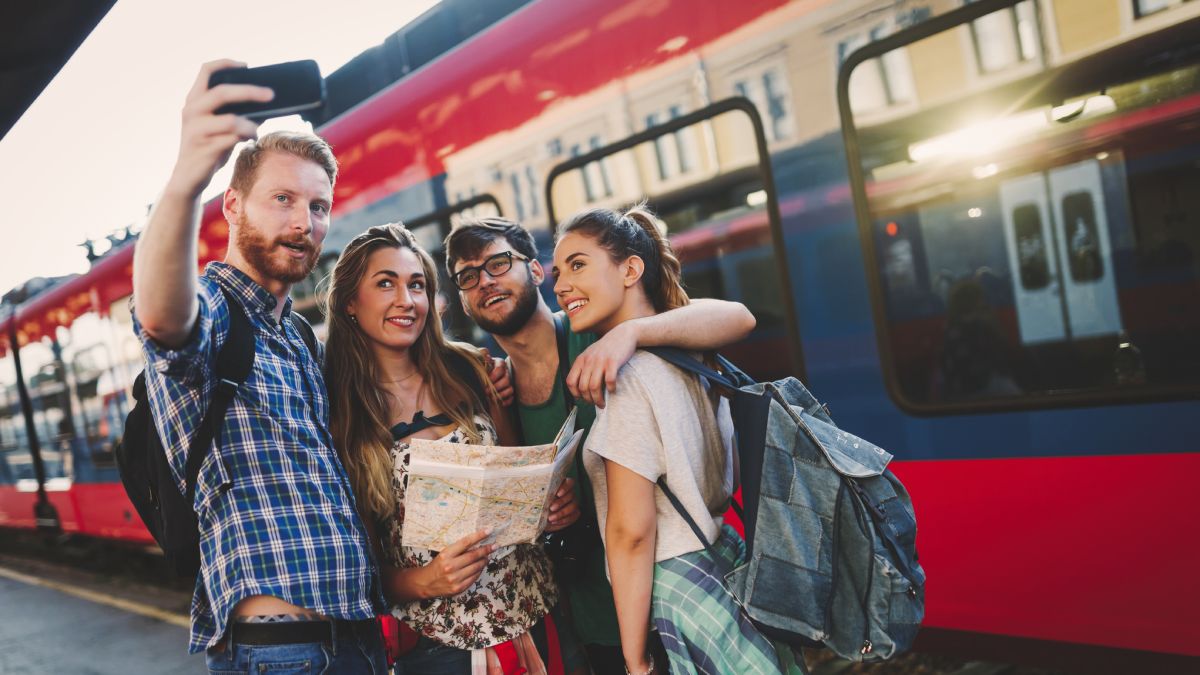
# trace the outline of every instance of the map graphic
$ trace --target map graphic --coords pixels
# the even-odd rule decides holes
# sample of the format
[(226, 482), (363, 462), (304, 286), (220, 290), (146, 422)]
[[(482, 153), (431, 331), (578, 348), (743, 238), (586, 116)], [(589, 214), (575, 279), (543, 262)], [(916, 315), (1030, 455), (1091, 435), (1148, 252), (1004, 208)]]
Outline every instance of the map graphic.
[(499, 547), (536, 541), (546, 526), (549, 505), (572, 463), (582, 432), (575, 430), (575, 414), (572, 410), (553, 443), (535, 446), (475, 445), (418, 439), (411, 440), (402, 540), (404, 546), (441, 550), (468, 534), (484, 529), (492, 531), (491, 542)]

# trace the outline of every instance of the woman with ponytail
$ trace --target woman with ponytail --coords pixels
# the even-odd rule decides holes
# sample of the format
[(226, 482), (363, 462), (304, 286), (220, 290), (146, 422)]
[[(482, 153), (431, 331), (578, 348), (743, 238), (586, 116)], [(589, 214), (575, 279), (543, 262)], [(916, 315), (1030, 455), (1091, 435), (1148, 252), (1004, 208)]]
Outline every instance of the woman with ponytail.
[(347, 244), (334, 269), (324, 308), (328, 323), (326, 379), (331, 401), (331, 432), (378, 553), (385, 593), (396, 616), (419, 635), (416, 646), (397, 661), (397, 674), (529, 673), (562, 673), (555, 628), (547, 613), (558, 600), (549, 560), (539, 545), (521, 545), (501, 550), (486, 542), (487, 532), (474, 533), (439, 552), (405, 546), (401, 538), (410, 439), (441, 439), (456, 442), (511, 445), (516, 443), (488, 375), (485, 355), (471, 345), (447, 341), (433, 306), (439, 284), (435, 263), (403, 225), (389, 224), (371, 228)]
[[(655, 673), (762, 673), (803, 672), (789, 649), (776, 646), (757, 631), (722, 585), (722, 577), (745, 558), (744, 542), (722, 519), (735, 487), (732, 423), (726, 402), (697, 378), (648, 352), (639, 350), (619, 372), (619, 387), (610, 392), (586, 439), (584, 463), (594, 489), (596, 511), (605, 549), (627, 672), (639, 675)], [(626, 321), (652, 316), (690, 303), (681, 283), (680, 264), (653, 215), (640, 204), (624, 212), (596, 208), (580, 213), (558, 227), (552, 272), (558, 302), (569, 315), (571, 331), (605, 334)], [(662, 479), (706, 537), (703, 543), (658, 486)], [(655, 630), (661, 640), (669, 664), (651, 656)]]

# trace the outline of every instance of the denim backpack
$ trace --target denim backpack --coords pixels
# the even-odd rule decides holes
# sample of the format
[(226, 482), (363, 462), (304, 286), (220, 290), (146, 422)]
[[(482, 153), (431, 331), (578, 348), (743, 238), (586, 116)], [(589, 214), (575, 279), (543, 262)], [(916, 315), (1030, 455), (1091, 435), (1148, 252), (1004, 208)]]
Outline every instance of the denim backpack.
[[(737, 438), (748, 559), (726, 575), (725, 584), (755, 624), (765, 635), (797, 647), (825, 646), (846, 659), (871, 662), (889, 658), (911, 647), (923, 616), (925, 575), (919, 563), (915, 546), (916, 524), (911, 498), (899, 480), (886, 468), (892, 456), (882, 449), (837, 427), (822, 404), (795, 377), (759, 384), (719, 356), (720, 373), (709, 368), (679, 349), (654, 348), (646, 350), (685, 370), (705, 378), (729, 401)], [(707, 540), (662, 480), (659, 485), (707, 547)]]

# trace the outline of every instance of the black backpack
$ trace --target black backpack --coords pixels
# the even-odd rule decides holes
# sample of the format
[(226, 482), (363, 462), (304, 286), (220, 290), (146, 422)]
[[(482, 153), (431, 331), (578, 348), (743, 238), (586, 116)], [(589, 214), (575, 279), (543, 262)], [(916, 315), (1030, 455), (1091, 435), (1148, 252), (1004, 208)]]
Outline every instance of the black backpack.
[[(180, 492), (171, 471), (165, 451), (153, 420), (143, 372), (136, 377), (133, 387), (134, 406), (127, 416), (121, 441), (114, 450), (124, 488), (139, 516), (163, 551), (170, 569), (178, 576), (195, 578), (200, 568), (198, 519), (193, 507), (195, 486), (202, 465), (223, 426), (226, 413), (237, 392), (252, 371), (256, 346), (254, 330), (240, 303), (223, 288), (226, 297), (230, 318), (229, 334), (216, 358), (215, 375), (217, 382), (210, 404), (189, 446), (186, 464), (186, 493)], [(312, 328), (300, 313), (292, 313), (294, 324), (315, 359), (318, 353)]]
[[(924, 614), (925, 574), (917, 557), (915, 513), (908, 492), (887, 466), (893, 456), (875, 445), (836, 427), (827, 410), (795, 377), (759, 384), (719, 356), (720, 374), (680, 350), (660, 347), (646, 350), (706, 380), (729, 399), (740, 459), (747, 560), (724, 576), (725, 586), (762, 633), (796, 647), (823, 646), (852, 661), (879, 661), (910, 648)], [(662, 479), (658, 485), (707, 548), (710, 544)]]

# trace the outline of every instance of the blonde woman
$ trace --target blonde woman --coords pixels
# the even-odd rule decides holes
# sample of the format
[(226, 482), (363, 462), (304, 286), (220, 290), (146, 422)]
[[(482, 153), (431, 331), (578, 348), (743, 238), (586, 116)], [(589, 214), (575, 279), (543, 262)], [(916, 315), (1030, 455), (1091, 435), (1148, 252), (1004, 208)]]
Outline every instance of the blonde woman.
[(416, 647), (399, 658), (395, 672), (430, 674), (504, 673), (513, 659), (530, 673), (561, 672), (555, 628), (547, 612), (558, 600), (549, 562), (539, 545), (520, 545), (507, 552), (487, 543), (485, 531), (469, 535), (439, 553), (405, 546), (401, 538), (409, 443), (414, 438), (442, 439), (464, 443), (513, 444), (514, 437), (496, 403), (481, 352), (472, 346), (445, 340), (434, 306), (438, 286), (435, 263), (402, 225), (391, 224), (373, 227), (349, 243), (336, 264), (326, 302), (328, 329), (326, 378), (331, 400), (331, 430), (366, 522), (378, 546), (385, 595), (393, 605), (393, 613), (420, 635)]

